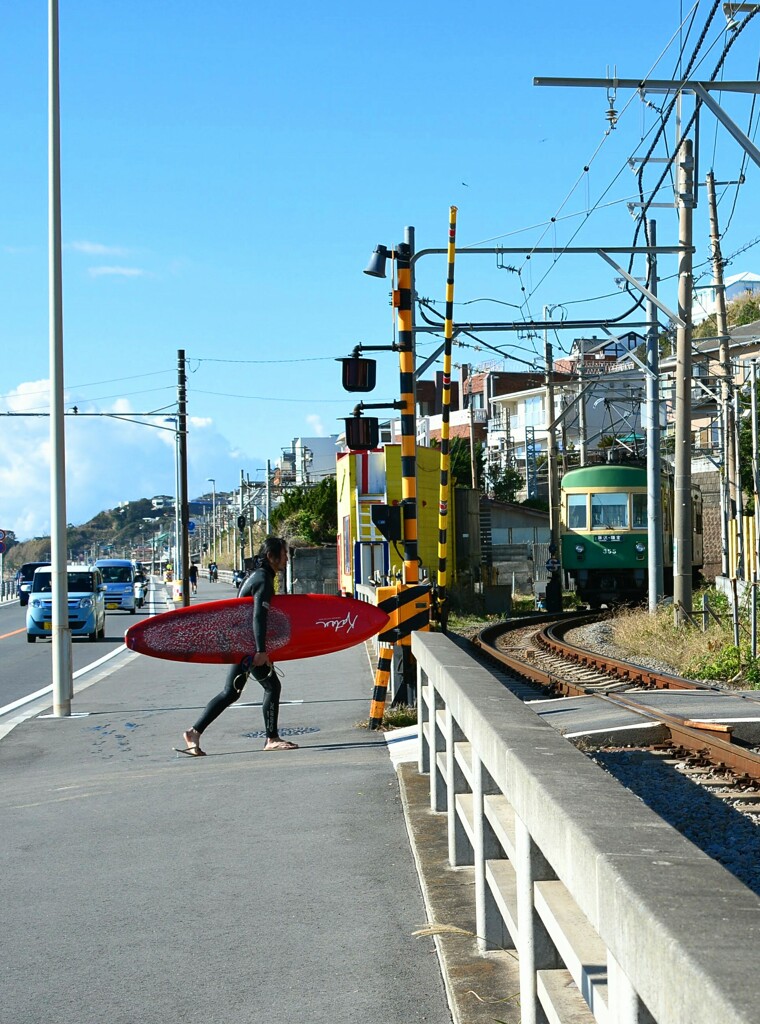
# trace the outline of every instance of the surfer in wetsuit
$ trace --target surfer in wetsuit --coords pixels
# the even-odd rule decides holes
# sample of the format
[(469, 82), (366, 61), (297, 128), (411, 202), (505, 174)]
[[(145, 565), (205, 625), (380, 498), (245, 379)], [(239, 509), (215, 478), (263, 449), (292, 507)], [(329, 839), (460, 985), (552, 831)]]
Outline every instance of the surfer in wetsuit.
[(206, 753), (200, 748), (200, 737), (207, 727), (228, 707), (239, 699), (249, 675), (253, 675), (264, 689), (263, 710), (266, 738), (264, 750), (289, 750), (297, 748), (297, 744), (281, 739), (278, 733), (278, 718), (281, 684), (265, 648), (267, 620), (270, 601), (274, 595), (274, 581), (276, 572), (284, 569), (288, 558), (287, 543), (283, 538), (267, 537), (256, 560), (254, 572), (243, 582), (238, 597), (253, 596), (253, 632), (257, 654), (247, 657), (229, 670), (224, 689), (210, 701), (195, 724), (183, 734), (186, 745), (184, 752), (191, 756), (202, 756)]

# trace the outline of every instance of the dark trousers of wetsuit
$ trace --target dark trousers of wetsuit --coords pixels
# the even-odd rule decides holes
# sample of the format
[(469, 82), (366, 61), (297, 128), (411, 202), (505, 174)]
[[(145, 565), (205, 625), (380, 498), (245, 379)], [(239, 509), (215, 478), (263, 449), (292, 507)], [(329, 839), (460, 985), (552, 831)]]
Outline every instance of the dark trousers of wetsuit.
[(264, 695), (262, 708), (267, 739), (278, 738), (278, 720), (281, 685), (279, 678), (273, 666), (265, 665), (252, 667), (250, 657), (230, 669), (224, 689), (210, 701), (195, 724), (193, 728), (200, 734), (228, 707), (237, 701), (241, 695), (249, 674), (253, 675), (264, 689)]

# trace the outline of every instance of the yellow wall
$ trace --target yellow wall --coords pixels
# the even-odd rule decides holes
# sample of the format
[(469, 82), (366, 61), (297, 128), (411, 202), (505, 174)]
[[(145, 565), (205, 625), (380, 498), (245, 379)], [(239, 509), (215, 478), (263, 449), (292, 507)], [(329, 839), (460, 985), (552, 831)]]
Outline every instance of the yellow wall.
[[(417, 447), (417, 484), (418, 552), (430, 580), (435, 581), (438, 565), (438, 520), (440, 469), (440, 455), (438, 449)], [(350, 524), (351, 562), (350, 574), (345, 572), (345, 552), (341, 560), (339, 581), (341, 589), (351, 594), (353, 588), (353, 546), (357, 531), (356, 492), (357, 482), (357, 456), (352, 452), (337, 460), (338, 530), (342, 537), (344, 518), (348, 515)], [(401, 445), (387, 445), (384, 450), (385, 458), (385, 485), (388, 504), (400, 504), (402, 497), (401, 464)], [(448, 533), (448, 581), (454, 579), (456, 542), (453, 493), (449, 502)], [(401, 569), (402, 560), (390, 546), (390, 562), (392, 569)], [(403, 543), (398, 543), (399, 550), (403, 555)]]

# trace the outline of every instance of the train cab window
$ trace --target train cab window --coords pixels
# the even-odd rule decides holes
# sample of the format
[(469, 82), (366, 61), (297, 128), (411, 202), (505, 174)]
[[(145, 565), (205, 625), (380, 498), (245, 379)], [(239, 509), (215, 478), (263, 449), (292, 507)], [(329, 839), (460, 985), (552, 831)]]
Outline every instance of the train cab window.
[(643, 529), (647, 527), (647, 495), (634, 493), (632, 496), (632, 529)]
[(568, 494), (567, 499), (567, 524), (569, 529), (582, 530), (587, 529), (587, 494)]
[(614, 530), (628, 528), (628, 493), (592, 493), (591, 500), (592, 529), (599, 529)]

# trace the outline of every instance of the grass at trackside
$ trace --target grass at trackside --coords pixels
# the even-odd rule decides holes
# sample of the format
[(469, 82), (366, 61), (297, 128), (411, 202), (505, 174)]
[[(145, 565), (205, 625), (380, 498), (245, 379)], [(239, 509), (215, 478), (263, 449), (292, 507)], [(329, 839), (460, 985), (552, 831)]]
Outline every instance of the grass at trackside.
[[(379, 731), (385, 732), (417, 724), (417, 711), (416, 707), (405, 705), (400, 705), (396, 706), (388, 706), (385, 710), (382, 724)], [(369, 726), (369, 719), (357, 723), (358, 727), (367, 729)]]
[[(613, 644), (632, 660), (642, 657), (653, 659), (669, 667), (673, 674), (701, 680), (716, 680), (741, 688), (760, 689), (760, 659), (752, 657), (750, 646), (750, 624), (748, 607), (740, 608), (740, 646), (734, 645), (733, 622), (726, 597), (712, 587), (694, 593), (692, 607), (697, 625), (675, 626), (672, 604), (661, 605), (653, 615), (645, 608), (618, 609), (610, 620)], [(449, 617), (449, 631), (471, 637), (479, 630), (499, 620), (499, 616), (451, 613)], [(512, 608), (513, 616), (535, 611), (533, 597), (515, 597)], [(707, 597), (709, 606), (720, 622), (709, 616), (706, 630), (702, 630), (702, 595)], [(563, 607), (566, 612), (579, 605), (575, 595), (564, 594)]]

